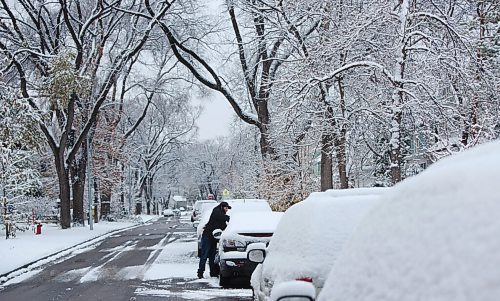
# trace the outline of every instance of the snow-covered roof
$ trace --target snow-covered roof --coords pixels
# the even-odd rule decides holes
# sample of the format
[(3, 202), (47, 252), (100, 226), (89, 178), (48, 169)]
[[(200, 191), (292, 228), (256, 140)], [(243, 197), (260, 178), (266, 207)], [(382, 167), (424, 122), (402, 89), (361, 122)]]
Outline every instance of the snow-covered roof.
[(380, 300), (391, 301), (435, 300), (446, 301), (471, 300), (495, 301), (500, 299), (500, 191), (498, 187), (500, 176), (500, 142), (496, 141), (443, 159), (420, 174), (400, 183), (384, 196), (380, 204), (365, 220), (335, 263), (319, 297), (320, 301)]

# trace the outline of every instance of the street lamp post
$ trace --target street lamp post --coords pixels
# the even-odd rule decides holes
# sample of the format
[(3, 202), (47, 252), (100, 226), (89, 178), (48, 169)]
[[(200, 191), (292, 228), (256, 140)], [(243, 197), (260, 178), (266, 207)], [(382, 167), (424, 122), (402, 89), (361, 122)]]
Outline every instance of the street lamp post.
[(93, 230), (93, 214), (92, 201), (93, 203), (92, 194), (92, 176), (91, 159), (92, 151), (91, 153), (90, 137), (89, 139), (90, 133), (88, 133), (87, 136), (87, 167), (88, 179), (87, 177), (88, 183), (87, 190), (89, 206), (89, 222), (90, 230)]

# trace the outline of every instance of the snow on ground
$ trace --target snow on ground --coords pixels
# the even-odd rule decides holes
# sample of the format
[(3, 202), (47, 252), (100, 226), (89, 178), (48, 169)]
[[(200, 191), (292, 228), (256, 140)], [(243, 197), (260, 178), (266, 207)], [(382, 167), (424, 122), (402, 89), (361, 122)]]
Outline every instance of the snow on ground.
[[(0, 278), (1, 283), (15, 276), (19, 275), (56, 259), (74, 252), (71, 247), (84, 243), (79, 247), (88, 248), (92, 244), (113, 234), (109, 233), (136, 225), (138, 223), (128, 222), (108, 222), (102, 221), (94, 224), (94, 229), (91, 231), (88, 226), (84, 227), (75, 227), (63, 230), (58, 225), (52, 224), (44, 224), (42, 227), (42, 234), (36, 235), (31, 231), (22, 232), (18, 231), (16, 238), (8, 239), (0, 239), (0, 257), (2, 260), (0, 263), (0, 275), (6, 274), (21, 267), (49, 256), (51, 256), (39, 262), (8, 277), (4, 277)], [(140, 217), (142, 222), (146, 222), (156, 217), (144, 215)], [(51, 255), (59, 252), (63, 252), (52, 257)]]
[(197, 248), (196, 240), (191, 242), (173, 243), (168, 244), (164, 247), (152, 266), (144, 275), (144, 280), (154, 280), (172, 278), (181, 278), (192, 279), (196, 277), (196, 273), (198, 266), (198, 258), (194, 256), (194, 252)]
[[(167, 236), (157, 244), (148, 248), (152, 251), (148, 260), (155, 260), (150, 264), (125, 267), (114, 274), (113, 279), (142, 279), (144, 285), (137, 288), (135, 294), (143, 296), (172, 297), (196, 300), (206, 300), (221, 297), (251, 297), (251, 290), (245, 289), (219, 289), (218, 278), (212, 277), (208, 279), (208, 271), (203, 279), (197, 279), (198, 259), (195, 254), (196, 246), (196, 239), (194, 233), (190, 236), (184, 237), (186, 232), (172, 232), (174, 236), (180, 235), (180, 240), (172, 236)], [(74, 228), (67, 230), (61, 230), (56, 226), (44, 225), (41, 235), (35, 235), (30, 232), (22, 233), (15, 239), (0, 241), (0, 257), (8, 259), (0, 263), (0, 272), (5, 273), (41, 258), (46, 258), (14, 273), (2, 278), (0, 282), (7, 281), (5, 285), (21, 282), (33, 276), (42, 271), (42, 266), (59, 258), (84, 252), (94, 248), (96, 242), (110, 236), (115, 235), (113, 231), (134, 226), (134, 223), (112, 222), (114, 223), (101, 222), (95, 225), (94, 230), (90, 231), (88, 227)], [(57, 281), (70, 282), (78, 279), (82, 282), (95, 281), (103, 277), (106, 272), (104, 266), (88, 267), (70, 271), (57, 276)], [(133, 244), (127, 244), (110, 250), (107, 262), (111, 261), (121, 253), (126, 252), (134, 248)], [(180, 221), (187, 226), (192, 227), (188, 217), (181, 216)], [(179, 291), (179, 285), (185, 285), (192, 288)], [(61, 252), (53, 256), (46, 257), (57, 252)], [(201, 284), (204, 288), (194, 288)], [(78, 247), (70, 248), (78, 243)]]
[(191, 300), (209, 300), (214, 298), (233, 297), (251, 297), (251, 291), (243, 289), (229, 289), (219, 290), (207, 289), (185, 290), (181, 292), (164, 289), (138, 288), (135, 292), (136, 295), (142, 295), (164, 297), (174, 296), (177, 298), (182, 297), (180, 298)]

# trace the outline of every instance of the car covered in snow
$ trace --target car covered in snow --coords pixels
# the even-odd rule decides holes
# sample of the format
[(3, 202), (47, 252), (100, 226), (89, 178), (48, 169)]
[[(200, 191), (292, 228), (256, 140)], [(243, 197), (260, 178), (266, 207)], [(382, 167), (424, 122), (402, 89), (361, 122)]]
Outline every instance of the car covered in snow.
[[(271, 212), (272, 210), (267, 200), (261, 199), (231, 199), (223, 201), (227, 202), (232, 208), (226, 213), (230, 216), (236, 213), (241, 212)], [(197, 226), (198, 257), (201, 251), (201, 238), (205, 226), (208, 222), (213, 208), (218, 204), (216, 204), (208, 210), (205, 210), (201, 216), (199, 223)]]
[(167, 209), (169, 208), (165, 209), (164, 209), (162, 213), (163, 216), (166, 217), (171, 217), (175, 215), (175, 213), (173, 209)]
[(248, 260), (246, 251), (248, 245), (255, 243), (260, 243), (267, 245), (271, 239), (278, 223), (283, 215), (283, 212), (256, 211), (252, 212), (238, 212), (231, 214), (231, 219), (227, 227), (223, 232), (220, 238), (218, 256), (219, 254), (219, 263), (220, 269), (219, 282), (220, 286), (225, 287), (231, 286), (235, 282), (249, 284), (250, 278), (257, 264)]
[(420, 174), (406, 180), (395, 186), (393, 191), (385, 196), (383, 203), (368, 217), (338, 261), (319, 300), (380, 300), (393, 301), (440, 300), (444, 301), (471, 300), (494, 301), (500, 298), (500, 199), (498, 186), (500, 178), (500, 142), (486, 144), (439, 161)]
[[(267, 248), (256, 248), (249, 246), (248, 258), (252, 261), (261, 262), (252, 274), (251, 281), (255, 300), (268, 300), (275, 285), (292, 280), (310, 281), (317, 291), (320, 291), (332, 265), (340, 251), (362, 220), (379, 201), (380, 195), (386, 192), (388, 188), (364, 188), (340, 190), (329, 190), (325, 192), (312, 193), (309, 197), (289, 208), (284, 214), (274, 233), (272, 240)], [(257, 252), (263, 255), (256, 261), (252, 255)]]
[(195, 222), (199, 222), (204, 211), (209, 209), (211, 203), (214, 207), (215, 206), (219, 203), (215, 200), (199, 200), (195, 202), (191, 216), (191, 222), (193, 222), (193, 226), (197, 228), (198, 223)]
[[(437, 161), (420, 174), (402, 181), (383, 197), (380, 203), (365, 219), (337, 259), (317, 299), (321, 301), (353, 301), (357, 300), (372, 301), (399, 301), (436, 300), (445, 301), (468, 300), (495, 301), (500, 298), (500, 235), (500, 200), (498, 186), (500, 175), (500, 142), (491, 142)], [(290, 282), (286, 288), (275, 294), (275, 300), (297, 300), (295, 296), (302, 296), (302, 300), (311, 300), (310, 291), (304, 283)]]

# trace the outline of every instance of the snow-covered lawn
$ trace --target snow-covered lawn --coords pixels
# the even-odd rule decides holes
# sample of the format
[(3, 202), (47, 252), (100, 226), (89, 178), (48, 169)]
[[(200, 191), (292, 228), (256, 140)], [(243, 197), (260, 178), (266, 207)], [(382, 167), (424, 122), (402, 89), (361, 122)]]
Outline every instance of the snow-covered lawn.
[[(54, 260), (59, 256), (63, 256), (70, 253), (73, 246), (85, 247), (87, 242), (89, 245), (94, 243), (98, 240), (103, 239), (108, 236), (114, 231), (131, 227), (139, 224), (132, 222), (106, 222), (102, 221), (95, 224), (92, 232), (88, 226), (82, 227), (75, 227), (63, 230), (57, 225), (53, 224), (43, 224), (41, 235), (35, 235), (33, 231), (29, 231), (23, 232), (17, 231), (17, 237), (12, 239), (5, 239), (3, 235), (0, 241), (0, 258), (2, 258), (0, 265), (0, 275), (3, 275), (21, 267), (44, 258), (48, 256), (47, 261)], [(140, 217), (144, 223), (156, 217), (144, 215)], [(36, 263), (38, 266), (46, 262), (41, 261)], [(7, 280), (0, 278), (0, 282)], [(54, 256), (49, 255), (60, 253)]]

